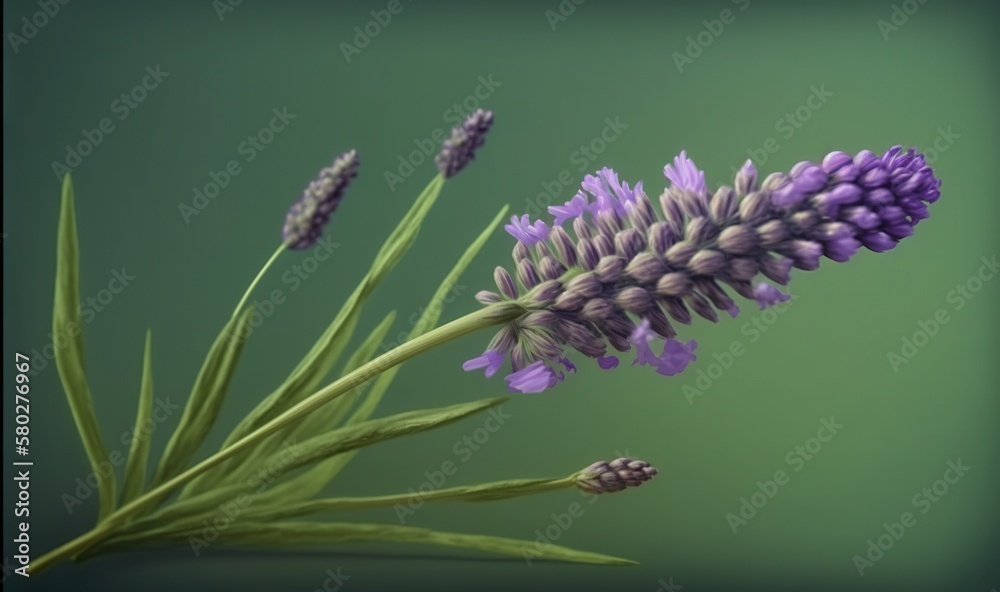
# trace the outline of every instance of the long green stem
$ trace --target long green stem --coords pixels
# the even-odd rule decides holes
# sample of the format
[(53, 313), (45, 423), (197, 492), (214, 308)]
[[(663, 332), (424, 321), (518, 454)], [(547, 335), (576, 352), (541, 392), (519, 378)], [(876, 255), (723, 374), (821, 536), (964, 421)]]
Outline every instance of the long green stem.
[(277, 259), (287, 248), (287, 244), (282, 243), (276, 250), (264, 265), (253, 280), (245, 292), (232, 314), (232, 318), (237, 317), (249, 298), (255, 288), (267, 271)]
[(333, 382), (232, 444), (118, 509), (93, 529), (40, 557), (30, 565), (29, 574), (37, 575), (61, 561), (75, 556), (112, 535), (117, 529), (142, 510), (161, 501), (177, 488), (199, 475), (332, 400), (385, 371), (421, 353), (473, 332), (513, 320), (523, 312), (523, 308), (517, 303), (500, 303), (491, 305), (441, 326), (399, 346)]

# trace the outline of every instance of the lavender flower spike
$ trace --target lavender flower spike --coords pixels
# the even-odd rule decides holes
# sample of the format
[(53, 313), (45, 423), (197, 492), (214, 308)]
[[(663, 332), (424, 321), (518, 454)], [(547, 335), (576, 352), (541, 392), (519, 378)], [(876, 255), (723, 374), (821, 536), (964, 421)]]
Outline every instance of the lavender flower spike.
[(478, 109), (465, 119), (462, 124), (453, 128), (450, 138), (443, 142), (441, 150), (436, 158), (437, 169), (446, 178), (453, 177), (469, 164), (473, 160), (475, 153), (484, 143), (486, 134), (492, 125), (494, 116), (492, 111)]
[[(896, 146), (880, 156), (865, 150), (854, 156), (833, 151), (819, 163), (801, 162), (787, 174), (773, 173), (758, 184), (756, 170), (750, 162), (737, 171), (733, 187), (723, 186), (712, 192), (704, 184), (705, 176), (683, 152), (664, 170), (672, 185), (660, 196), (658, 213), (638, 182), (634, 190), (619, 182), (617, 172), (606, 168), (584, 178), (582, 189), (568, 204), (551, 208), (556, 224), (515, 216), (506, 228), (519, 241), (514, 250), (515, 274), (496, 272), (502, 294), (488, 293), (487, 303), (514, 302), (525, 312), (504, 325), (490, 345), (489, 352), (467, 366), (497, 371), (509, 358), (512, 371), (505, 379), (513, 392), (541, 392), (563, 381), (567, 348), (576, 350), (607, 371), (620, 365), (607, 349), (636, 352), (636, 363), (668, 376), (679, 374), (695, 360), (696, 341), (678, 341), (675, 324), (690, 325), (695, 314), (716, 323), (720, 312), (739, 314), (733, 295), (755, 301), (763, 309), (791, 298), (761, 279), (786, 286), (792, 269), (817, 270), (823, 257), (844, 263), (863, 246), (876, 253), (888, 250), (913, 233), (914, 226), (929, 216), (928, 206), (940, 197), (940, 183), (920, 153)], [(653, 350), (652, 340), (664, 339), (662, 354)], [(572, 219), (572, 234), (559, 225)]]
[(598, 494), (618, 492), (630, 487), (636, 487), (650, 480), (658, 473), (657, 469), (651, 466), (645, 461), (620, 458), (610, 462), (598, 462), (591, 465), (579, 473), (576, 483), (578, 488), (587, 493)]
[(359, 162), (356, 150), (351, 150), (338, 156), (330, 166), (322, 169), (317, 178), (308, 185), (303, 194), (290, 208), (286, 216), (282, 234), (284, 243), (289, 249), (300, 250), (309, 248), (318, 240), (322, 233), (322, 229), (338, 206), (348, 185), (357, 174)]

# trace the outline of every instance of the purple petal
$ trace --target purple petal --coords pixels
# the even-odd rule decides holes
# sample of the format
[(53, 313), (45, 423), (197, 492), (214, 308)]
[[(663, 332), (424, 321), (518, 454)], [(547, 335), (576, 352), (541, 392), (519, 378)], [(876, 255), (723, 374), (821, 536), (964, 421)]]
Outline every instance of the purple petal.
[(496, 350), (488, 350), (482, 355), (467, 361), (462, 366), (463, 370), (468, 371), (485, 368), (485, 376), (488, 378), (493, 376), (500, 368), (503, 364), (506, 356)]
[(763, 310), (778, 303), (788, 301), (791, 297), (769, 284), (759, 283), (754, 288), (754, 297), (760, 309)]
[(567, 371), (575, 373), (577, 370), (577, 368), (568, 358), (562, 357), (559, 360), (559, 361)]
[(658, 361), (649, 344), (656, 336), (650, 328), (650, 323), (647, 319), (643, 318), (639, 324), (634, 329), (629, 337), (629, 342), (636, 348), (636, 358), (632, 365), (657, 365)]
[(505, 230), (528, 247), (547, 239), (550, 229), (543, 221), (539, 220), (531, 224), (529, 216), (526, 213), (519, 220), (516, 216), (512, 216), (511, 223), (504, 226)]
[(550, 388), (563, 379), (563, 375), (557, 373), (543, 362), (539, 360), (505, 377), (510, 392), (516, 392), (528, 394), (539, 393)]
[(668, 339), (665, 344), (663, 352), (658, 359), (657, 372), (662, 375), (671, 376), (678, 374), (684, 371), (689, 364), (697, 359), (694, 353), (698, 346), (697, 342), (693, 340), (683, 343), (674, 339)]
[(697, 168), (693, 161), (687, 157), (686, 151), (682, 150), (679, 156), (675, 157), (673, 165), (667, 164), (664, 169), (664, 175), (671, 181), (672, 185), (699, 195), (706, 193), (706, 188), (704, 172)]
[(548, 211), (554, 218), (553, 226), (561, 226), (564, 222), (578, 218), (590, 209), (590, 205), (586, 197), (582, 192), (578, 192), (571, 200), (566, 202), (563, 206), (549, 206)]
[(606, 370), (610, 370), (616, 368), (619, 364), (619, 359), (614, 356), (597, 356), (597, 362), (600, 368)]

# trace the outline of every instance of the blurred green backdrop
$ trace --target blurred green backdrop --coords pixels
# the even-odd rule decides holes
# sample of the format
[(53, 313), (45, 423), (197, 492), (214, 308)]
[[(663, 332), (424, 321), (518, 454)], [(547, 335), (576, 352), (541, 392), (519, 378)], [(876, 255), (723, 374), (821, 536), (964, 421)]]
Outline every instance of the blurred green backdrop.
[[(672, 380), (630, 367), (604, 374), (588, 364), (566, 384), (542, 396), (516, 396), (503, 410), (512, 417), (472, 454), (454, 448), (483, 425), (484, 417), (366, 450), (335, 484), (337, 494), (358, 495), (415, 490), (446, 460), (459, 463), (449, 486), (503, 478), (560, 475), (625, 452), (660, 467), (653, 484), (588, 505), (555, 543), (637, 559), (636, 569), (537, 563), (402, 546), (352, 547), (295, 553), (149, 552), (63, 566), (30, 582), (10, 576), (17, 589), (146, 590), (316, 590), (339, 567), (349, 590), (845, 590), (990, 590), (998, 586), (998, 281), (973, 279), (997, 253), (997, 5), (931, 1), (833, 3), (753, 0), (701, 2), (404, 2), (386, 25), (369, 24), (388, 2), (72, 2), (48, 18), (36, 17), (44, 2), (4, 2), (4, 377), (16, 352), (41, 351), (49, 340), (58, 186), (53, 166), (83, 141), (97, 145), (73, 167), (82, 253), (82, 295), (97, 297), (117, 273), (135, 276), (110, 302), (98, 303), (85, 330), (91, 384), (106, 440), (113, 450), (133, 421), (144, 331), (152, 328), (156, 396), (182, 402), (208, 345), (248, 281), (275, 246), (287, 206), (334, 153), (356, 146), (363, 171), (327, 231), (338, 248), (293, 291), (281, 278), (303, 255), (285, 255), (258, 294), (283, 288), (289, 299), (255, 332), (207, 450), (293, 367), (353, 288), (384, 238), (435, 170), (428, 160), (396, 183), (386, 180), (419, 146), (457, 121), (456, 110), (480, 105), (496, 111), (496, 124), (475, 164), (447, 186), (417, 245), (369, 304), (359, 336), (395, 307), (403, 332), (459, 254), (504, 203), (530, 213), (570, 196), (584, 173), (608, 165), (658, 195), (663, 164), (685, 148), (718, 184), (750, 155), (766, 173), (839, 149), (880, 151), (897, 142), (926, 150), (945, 185), (931, 217), (897, 251), (795, 275), (794, 304), (782, 313), (760, 314), (750, 305), (736, 321), (694, 323), (684, 336), (699, 340), (699, 362)], [(69, 515), (61, 500), (89, 470), (51, 363), (33, 382), (32, 552), (36, 555), (89, 528), (96, 514), (96, 499)], [(459, 363), (483, 350), (488, 334), (444, 346), (405, 366), (381, 408), (384, 414), (502, 394), (503, 382), (460, 372)], [(487, 505), (423, 507), (407, 524), (533, 539), (581, 497), (565, 492)], [(444, 308), (445, 321), (477, 308), (471, 295), (491, 285), (492, 268), (508, 262), (512, 239), (501, 232), (491, 241)], [(907, 511), (917, 522), (860, 576), (854, 560)], [(780, 469), (790, 478), (745, 525), (727, 519)], [(195, 216), (180, 211), (233, 159), (240, 170)], [(945, 474), (950, 460), (971, 467), (944, 495), (922, 492)], [(10, 446), (5, 442), (4, 556), (11, 553)], [(275, 109), (289, 113), (283, 129), (257, 148), (242, 143), (270, 123)], [(949, 319), (927, 341), (914, 334), (942, 308)], [(156, 459), (180, 412), (157, 427), (152, 452)], [(817, 451), (816, 433), (829, 418), (844, 427)], [(5, 379), (5, 441), (12, 436), (12, 380)], [(894, 368), (889, 353), (903, 354), (904, 337), (922, 344)], [(358, 516), (396, 524), (392, 509)]]

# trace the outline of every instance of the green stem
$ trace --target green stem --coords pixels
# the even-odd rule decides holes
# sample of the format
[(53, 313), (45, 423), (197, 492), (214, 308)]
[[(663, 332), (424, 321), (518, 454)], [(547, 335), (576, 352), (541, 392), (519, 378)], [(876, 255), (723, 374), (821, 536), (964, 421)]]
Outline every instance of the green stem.
[(264, 265), (253, 280), (245, 292), (232, 314), (232, 318), (236, 318), (246, 303), (254, 289), (268, 270), (277, 259), (287, 248), (287, 244), (282, 243), (276, 250)]
[(177, 488), (224, 461), (350, 390), (389, 369), (421, 353), (478, 330), (508, 322), (522, 314), (523, 308), (518, 303), (500, 303), (485, 307), (428, 332), (380, 356), (338, 379), (224, 449), (219, 451), (192, 467), (168, 480), (118, 509), (93, 529), (42, 556), (30, 565), (30, 575), (38, 575), (61, 561), (75, 556), (113, 535), (115, 530), (144, 509), (161, 501)]

